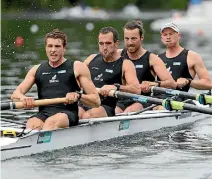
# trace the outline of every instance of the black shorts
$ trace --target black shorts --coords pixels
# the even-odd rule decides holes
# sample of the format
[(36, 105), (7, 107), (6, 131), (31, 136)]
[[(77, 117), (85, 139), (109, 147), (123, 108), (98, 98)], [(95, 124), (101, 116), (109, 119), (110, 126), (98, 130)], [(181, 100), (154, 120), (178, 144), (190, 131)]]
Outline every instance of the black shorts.
[[(133, 101), (135, 100), (127, 99), (121, 99), (123, 100), (119, 100), (117, 103), (117, 107), (118, 107), (123, 110), (121, 111), (123, 111), (129, 106), (137, 102)], [(143, 108), (147, 108), (148, 107), (152, 105), (149, 103), (141, 103), (143, 107)]]
[[(115, 109), (114, 108), (107, 105), (101, 105), (105, 110), (107, 114), (108, 117), (115, 116)], [(81, 103), (78, 105), (81, 107), (86, 111), (92, 109), (91, 107), (88, 107), (84, 105)]]
[(44, 123), (46, 119), (58, 113), (64, 113), (68, 116), (69, 122), (69, 126), (74, 126), (78, 125), (79, 119), (78, 114), (77, 112), (64, 110), (65, 111), (55, 112), (51, 112), (41, 111), (30, 117), (35, 117), (41, 119)]

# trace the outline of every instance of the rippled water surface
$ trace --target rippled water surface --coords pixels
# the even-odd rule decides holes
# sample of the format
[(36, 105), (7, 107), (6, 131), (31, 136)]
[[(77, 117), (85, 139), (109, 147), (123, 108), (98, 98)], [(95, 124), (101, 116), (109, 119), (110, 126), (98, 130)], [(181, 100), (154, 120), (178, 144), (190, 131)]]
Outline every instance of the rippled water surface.
[[(66, 149), (9, 160), (1, 162), (1, 175), (2, 179), (18, 178), (27, 179), (48, 178), (57, 179), (100, 178), (122, 179), (134, 178), (157, 179), (161, 178), (166, 179), (212, 179), (212, 119), (206, 119), (190, 125), (171, 128), (166, 128), (158, 131), (134, 135), (101, 142), (97, 142), (87, 145), (72, 147)], [(106, 21), (102, 22), (96, 21), (92, 21), (95, 27), (93, 31), (87, 31), (86, 28), (87, 21), (78, 22), (74, 21), (45, 21), (39, 20), (35, 21), (21, 20), (2, 20), (2, 36), (1, 87), (1, 101), (8, 101), (11, 94), (16, 87), (23, 79), (29, 68), (36, 64), (46, 60), (45, 53), (43, 46), (43, 40), (44, 34), (56, 27), (58, 27), (68, 33), (69, 39), (66, 55), (67, 58), (78, 59), (83, 60), (91, 53), (97, 52), (96, 38), (98, 31), (101, 27), (110, 25), (116, 27), (120, 33), (120, 37), (122, 37), (122, 27), (125, 21)], [(185, 47), (196, 51), (201, 54), (207, 67), (212, 77), (212, 64), (211, 60), (212, 52), (212, 44), (204, 41), (197, 41), (197, 39), (188, 39), (185, 35), (186, 42), (183, 41)], [(163, 48), (159, 41), (159, 34), (152, 35), (149, 29), (149, 22), (144, 22), (146, 32), (146, 36), (144, 46), (155, 53), (161, 52)], [(2, 117), (9, 119), (14, 119), (19, 121), (23, 121), (30, 115), (36, 111), (17, 110), (9, 112), (2, 111)], [(17, 36), (22, 36), (24, 40), (24, 47), (16, 47), (13, 42)], [(37, 24), (39, 28), (38, 32), (32, 33), (29, 28), (34, 24)], [(36, 89), (34, 86), (28, 94), (36, 97)]]

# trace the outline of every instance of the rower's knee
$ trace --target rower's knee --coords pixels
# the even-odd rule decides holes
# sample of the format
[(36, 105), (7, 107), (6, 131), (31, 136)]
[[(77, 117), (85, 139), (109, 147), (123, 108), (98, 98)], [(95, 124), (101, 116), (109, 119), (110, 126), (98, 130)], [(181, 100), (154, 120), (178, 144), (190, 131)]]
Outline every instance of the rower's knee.
[(116, 106), (115, 110), (115, 114), (123, 113), (123, 111), (120, 107)]
[(156, 106), (152, 109), (155, 110), (164, 110), (165, 108), (163, 106), (159, 105), (157, 106)]
[(127, 107), (124, 111), (124, 113), (135, 112), (137, 112), (143, 109), (143, 108), (142, 104), (138, 103), (135, 103)]
[(52, 130), (56, 129), (58, 125), (56, 120), (55, 119), (47, 118), (44, 124), (43, 129), (44, 130)]
[(34, 117), (32, 118), (31, 118), (27, 121), (26, 125), (26, 129), (32, 129), (41, 130), (42, 129), (44, 124), (42, 120), (38, 118)]
[(81, 119), (86, 119), (91, 118), (91, 114), (88, 112), (84, 112), (82, 116), (81, 115)]
[(79, 109), (78, 113), (79, 119), (82, 119), (83, 115), (85, 112), (85, 110), (81, 107), (79, 107)]
[(55, 115), (48, 118), (46, 120), (43, 126), (43, 130), (54, 130), (60, 128), (64, 128), (69, 126), (69, 121), (68, 116), (64, 113), (59, 113), (55, 114)]

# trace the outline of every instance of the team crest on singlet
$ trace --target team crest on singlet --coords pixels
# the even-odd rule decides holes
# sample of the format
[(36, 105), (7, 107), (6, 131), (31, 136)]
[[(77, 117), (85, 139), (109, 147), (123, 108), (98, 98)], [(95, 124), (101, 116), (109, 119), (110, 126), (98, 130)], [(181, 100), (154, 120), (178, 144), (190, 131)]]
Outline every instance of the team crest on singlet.
[(167, 71), (171, 74), (172, 74), (171, 67), (169, 67), (171, 66), (167, 67), (167, 63), (165, 64), (167, 68)]
[(49, 83), (58, 83), (59, 81), (57, 77), (57, 75), (54, 75), (51, 79), (50, 81), (49, 79)]
[(96, 75), (98, 76), (93, 79), (96, 81), (103, 81), (103, 77), (102, 79), (103, 75), (102, 72), (100, 75)]

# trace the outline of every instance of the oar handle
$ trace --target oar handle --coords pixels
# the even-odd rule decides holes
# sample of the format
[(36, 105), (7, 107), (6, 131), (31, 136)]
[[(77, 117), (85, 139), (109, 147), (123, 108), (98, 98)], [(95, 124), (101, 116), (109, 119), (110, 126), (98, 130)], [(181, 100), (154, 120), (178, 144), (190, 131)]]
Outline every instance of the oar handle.
[[(55, 98), (51, 99), (47, 99), (35, 100), (35, 107), (49, 105), (62, 103), (66, 103), (67, 101), (67, 99), (65, 98)], [(14, 109), (19, 109), (24, 108), (24, 103), (22, 102), (10, 102), (8, 103), (2, 103), (1, 106), (1, 110)]]
[[(108, 96), (112, 97), (116, 97), (117, 98), (116, 94), (115, 96), (117, 90), (110, 90)], [(97, 92), (100, 93), (101, 92), (101, 88), (96, 88)]]

